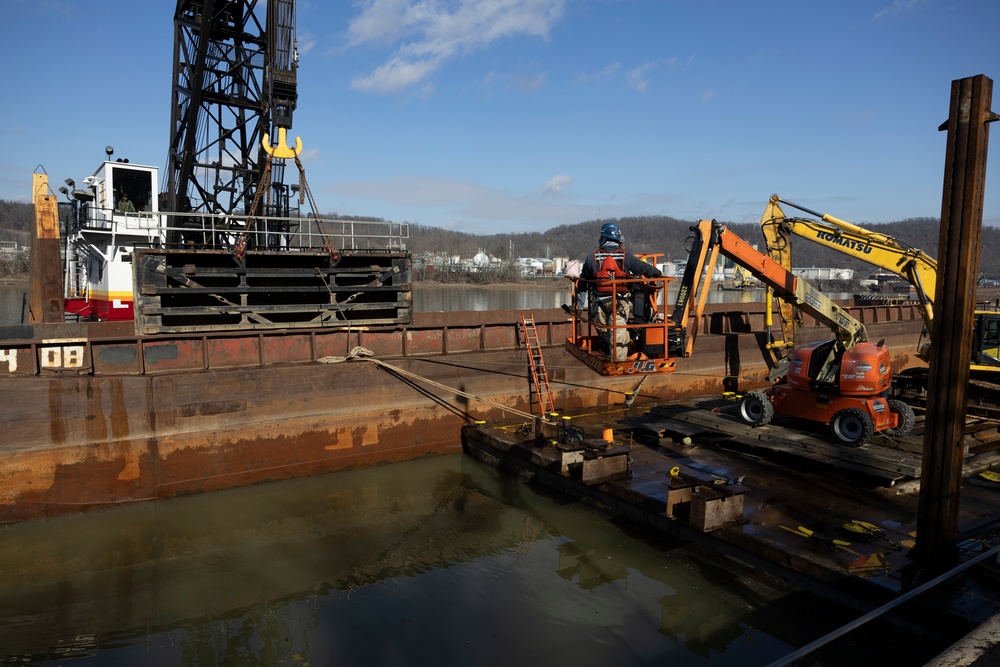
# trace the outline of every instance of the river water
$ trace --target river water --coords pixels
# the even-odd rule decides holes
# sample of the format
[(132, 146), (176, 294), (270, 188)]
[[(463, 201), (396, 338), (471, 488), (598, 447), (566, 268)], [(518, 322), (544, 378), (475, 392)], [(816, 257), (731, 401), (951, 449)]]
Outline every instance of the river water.
[[(553, 287), (544, 288), (530, 283), (525, 286), (515, 285), (473, 286), (474, 285), (440, 287), (435, 285), (417, 284), (413, 291), (414, 311), (419, 312), (462, 310), (511, 310), (545, 308), (557, 308), (564, 304), (570, 304), (571, 290), (568, 281), (561, 285), (557, 283)], [(763, 303), (765, 296), (763, 288), (742, 290), (711, 290), (707, 295), (706, 303)], [(667, 289), (667, 304), (674, 304), (678, 288), (675, 280)], [(833, 299), (849, 299), (853, 295), (846, 293), (832, 293), (827, 295)]]
[[(662, 543), (626, 529), (582, 503), (549, 495), (460, 454), (104, 510), (82, 515), (0, 527), (0, 663), (24, 665), (478, 665), (766, 665), (851, 619), (823, 601), (789, 589), (748, 582), (703, 560), (687, 548)], [(809, 664), (921, 664), (924, 657), (864, 627), (820, 653)]]
[[(705, 560), (690, 547), (667, 544), (620, 525), (584, 503), (545, 493), (459, 454), (232, 490), (111, 508), (86, 514), (0, 527), (0, 665), (437, 665), (441, 667), (508, 665), (765, 665), (854, 619), (854, 615), (799, 590), (744, 579)], [(891, 641), (892, 633), (868, 624), (807, 659), (809, 665), (875, 664), (922, 665), (938, 648)], [(415, 288), (418, 310), (557, 307), (569, 292), (494, 287), (426, 290)], [(22, 288), (0, 285), (4, 313), (19, 313)]]
[[(508, 310), (547, 308), (557, 308), (570, 303), (571, 291), (568, 281), (563, 284), (558, 282), (551, 286), (543, 287), (534, 284), (478, 286), (474, 285), (450, 286), (441, 286), (430, 284), (416, 284), (413, 290), (413, 307), (415, 312)], [(0, 284), (0, 324), (22, 323), (22, 316), (27, 319), (27, 308), (25, 300), (27, 283)], [(707, 297), (707, 303), (761, 303), (764, 299), (764, 290), (712, 290)], [(667, 303), (673, 304), (678, 287), (673, 283), (668, 290)], [(845, 299), (851, 296), (845, 293), (827, 295), (835, 299)]]

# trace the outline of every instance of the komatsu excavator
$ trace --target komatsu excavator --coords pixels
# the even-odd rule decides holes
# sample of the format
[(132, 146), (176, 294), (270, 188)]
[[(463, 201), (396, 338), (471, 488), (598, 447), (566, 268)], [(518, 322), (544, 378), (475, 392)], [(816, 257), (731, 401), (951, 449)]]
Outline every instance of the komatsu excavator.
[[(780, 198), (777, 194), (771, 196), (761, 220), (768, 256), (787, 271), (791, 271), (792, 234), (799, 236), (890, 272), (901, 278), (914, 288), (930, 343), (918, 344), (917, 356), (926, 361), (934, 344), (933, 312), (938, 266), (935, 258), (888, 235), (874, 232), (827, 214), (821, 214)], [(973, 378), (991, 383), (1000, 382), (1000, 312), (976, 310), (974, 321), (973, 355), (969, 362)], [(785, 217), (781, 204), (803, 211), (816, 218)], [(909, 375), (919, 374), (916, 369), (911, 369)]]
[(670, 322), (674, 325), (669, 338), (671, 349), (682, 356), (691, 356), (697, 328), (691, 324), (701, 318), (714, 267), (720, 253), (734, 262), (767, 287), (769, 306), (772, 293), (793, 308), (801, 310), (831, 328), (836, 335), (835, 339), (793, 347), (793, 339), (769, 340), (766, 346), (773, 384), (765, 391), (750, 391), (740, 401), (739, 412), (742, 421), (755, 426), (765, 425), (777, 414), (826, 424), (831, 434), (838, 442), (851, 447), (863, 446), (876, 432), (902, 436), (914, 427), (914, 412), (904, 401), (886, 398), (892, 383), (889, 348), (868, 342), (864, 325), (819, 291), (715, 221), (704, 220), (690, 229), (694, 232), (688, 261)]

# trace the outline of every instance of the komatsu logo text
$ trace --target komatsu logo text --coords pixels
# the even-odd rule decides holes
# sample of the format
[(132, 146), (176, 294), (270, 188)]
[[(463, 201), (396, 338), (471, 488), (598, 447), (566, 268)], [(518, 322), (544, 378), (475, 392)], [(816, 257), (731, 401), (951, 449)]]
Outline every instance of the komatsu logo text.
[(817, 238), (823, 241), (839, 245), (859, 253), (868, 254), (872, 253), (872, 248), (869, 244), (862, 243), (845, 238), (837, 234), (821, 231), (816, 233)]

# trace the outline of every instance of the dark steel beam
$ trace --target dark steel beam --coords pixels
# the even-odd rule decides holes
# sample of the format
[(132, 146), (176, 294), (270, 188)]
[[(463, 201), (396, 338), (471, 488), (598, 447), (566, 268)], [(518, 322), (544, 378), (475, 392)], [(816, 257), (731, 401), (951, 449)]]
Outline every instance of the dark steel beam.
[(942, 342), (933, 348), (929, 364), (928, 400), (918, 515), (917, 544), (914, 552), (924, 577), (936, 574), (950, 568), (955, 562), (967, 387), (969, 382), (976, 286), (981, 248), (981, 233), (988, 137), (988, 123), (997, 117), (989, 109), (992, 93), (992, 80), (983, 75), (952, 81), (949, 118), (941, 127), (948, 132), (944, 179), (941, 226), (938, 257), (939, 273), (936, 290), (933, 340)]

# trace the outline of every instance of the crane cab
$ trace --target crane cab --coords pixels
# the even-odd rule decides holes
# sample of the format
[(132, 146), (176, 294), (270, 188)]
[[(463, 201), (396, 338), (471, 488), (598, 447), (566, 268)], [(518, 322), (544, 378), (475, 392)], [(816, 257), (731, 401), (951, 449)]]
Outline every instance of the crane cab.
[(131, 254), (136, 247), (159, 247), (165, 243), (164, 227), (159, 211), (157, 192), (157, 168), (109, 160), (102, 163), (79, 187), (71, 178), (65, 182), (73, 191), (61, 188), (71, 203), (66, 225), (66, 245), (64, 299), (66, 313), (77, 318), (110, 321), (134, 319)]

